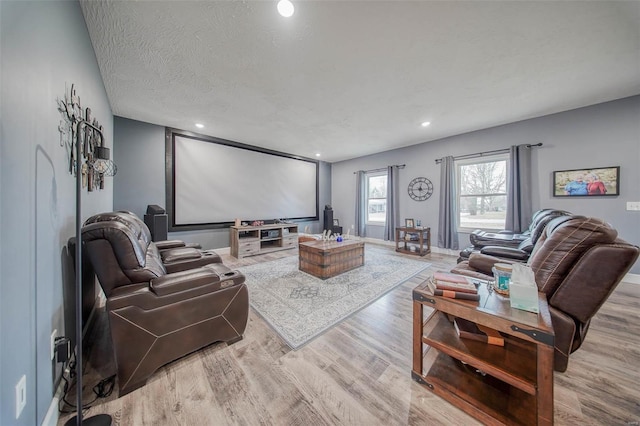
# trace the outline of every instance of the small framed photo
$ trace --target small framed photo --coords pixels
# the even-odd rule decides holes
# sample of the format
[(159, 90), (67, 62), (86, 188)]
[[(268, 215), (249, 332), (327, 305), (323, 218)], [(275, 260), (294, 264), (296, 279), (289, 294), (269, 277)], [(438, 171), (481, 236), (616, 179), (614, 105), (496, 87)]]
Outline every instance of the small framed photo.
[(405, 227), (408, 228), (414, 228), (414, 219), (405, 219)]
[(333, 219), (333, 226), (340, 226), (339, 223), (339, 219)]
[(620, 195), (620, 166), (614, 166), (612, 167), (553, 171), (553, 197), (559, 197), (600, 196), (616, 196)]

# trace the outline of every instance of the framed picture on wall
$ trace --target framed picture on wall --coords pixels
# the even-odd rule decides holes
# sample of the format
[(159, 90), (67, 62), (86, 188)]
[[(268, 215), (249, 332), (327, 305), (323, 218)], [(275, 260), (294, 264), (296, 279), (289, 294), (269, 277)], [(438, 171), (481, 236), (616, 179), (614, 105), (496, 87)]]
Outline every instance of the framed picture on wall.
[(598, 196), (616, 196), (620, 195), (620, 166), (585, 169), (580, 169), (556, 171), (553, 172), (553, 197), (578, 197), (583, 196), (587, 197)]

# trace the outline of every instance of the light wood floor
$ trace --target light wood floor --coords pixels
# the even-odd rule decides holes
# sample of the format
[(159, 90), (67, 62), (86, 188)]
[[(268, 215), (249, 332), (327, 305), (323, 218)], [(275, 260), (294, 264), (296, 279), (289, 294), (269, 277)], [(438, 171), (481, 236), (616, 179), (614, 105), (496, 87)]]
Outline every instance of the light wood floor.
[[(121, 398), (116, 398), (117, 388), (111, 397), (98, 401), (85, 415), (110, 413), (116, 425), (474, 425), (476, 421), (411, 380), (412, 318), (411, 292), (417, 282), (407, 282), (298, 350), (293, 352), (262, 319), (251, 311), (244, 339), (229, 347), (224, 343), (215, 344), (163, 367), (154, 374), (145, 386)], [(640, 285), (621, 283), (594, 319), (583, 347), (572, 355), (566, 373), (555, 373), (555, 423), (559, 425), (638, 425), (640, 418)], [(87, 353), (85, 401), (92, 400), (91, 387), (101, 379), (115, 373), (108, 338), (96, 339)], [(231, 268), (297, 254), (294, 250), (239, 260), (225, 254), (222, 261)], [(421, 258), (435, 270), (446, 269), (455, 264), (455, 257), (433, 254)], [(99, 311), (93, 335), (108, 336), (106, 315)], [(61, 415), (59, 425), (69, 416)]]

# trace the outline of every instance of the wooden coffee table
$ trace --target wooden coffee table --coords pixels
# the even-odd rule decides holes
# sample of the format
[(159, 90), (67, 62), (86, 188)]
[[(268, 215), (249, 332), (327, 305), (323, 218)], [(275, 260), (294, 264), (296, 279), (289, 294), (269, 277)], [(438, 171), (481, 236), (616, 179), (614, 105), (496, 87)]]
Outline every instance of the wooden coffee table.
[(364, 242), (353, 240), (346, 240), (341, 242), (331, 241), (315, 241), (301, 242), (299, 245), (299, 270), (310, 274), (322, 279), (326, 279), (356, 268), (364, 265)]
[[(511, 308), (509, 300), (494, 292), (489, 293), (483, 283), (479, 288), (480, 302), (433, 296), (424, 283), (413, 289), (413, 361), (412, 376), (414, 380), (479, 420), (486, 424), (553, 425), (553, 379), (554, 333), (545, 294), (539, 293), (539, 315)], [(503, 334), (505, 341), (504, 347), (458, 337), (452, 322), (452, 317), (460, 317), (497, 330)], [(426, 321), (423, 315), (424, 306), (432, 309)]]

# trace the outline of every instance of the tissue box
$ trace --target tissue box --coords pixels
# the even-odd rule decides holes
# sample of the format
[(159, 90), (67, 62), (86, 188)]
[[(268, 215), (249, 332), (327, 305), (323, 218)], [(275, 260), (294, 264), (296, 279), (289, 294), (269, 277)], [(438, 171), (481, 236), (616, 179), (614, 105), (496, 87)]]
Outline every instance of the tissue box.
[(523, 285), (512, 281), (509, 285), (510, 299), (511, 307), (535, 313), (539, 313), (538, 298), (538, 290), (537, 286)]

